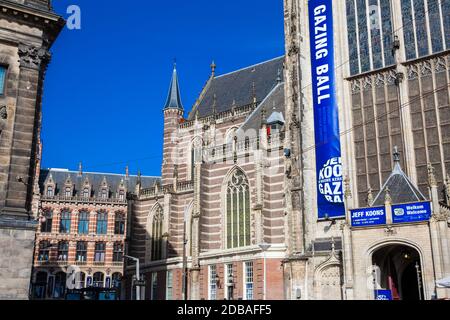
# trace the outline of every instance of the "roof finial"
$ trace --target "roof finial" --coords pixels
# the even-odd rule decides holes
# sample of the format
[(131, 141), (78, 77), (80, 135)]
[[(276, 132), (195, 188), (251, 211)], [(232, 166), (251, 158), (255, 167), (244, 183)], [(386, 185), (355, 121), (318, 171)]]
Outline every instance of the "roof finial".
[(125, 169), (125, 176), (128, 181), (129, 175), (129, 166), (127, 165)]
[(79, 163), (78, 176), (81, 177), (83, 173), (82, 166), (82, 162), (80, 161)]
[(215, 71), (217, 66), (216, 65), (214, 61), (215, 60), (213, 60), (210, 66), (211, 68), (211, 77), (214, 77), (215, 75)]
[(278, 68), (277, 78), (276, 80), (277, 84), (281, 83), (282, 81), (281, 74), (281, 70), (282, 69)]
[(257, 100), (256, 93), (256, 86), (254, 80), (252, 83), (252, 90), (253, 104), (256, 104)]
[(398, 148), (398, 146), (395, 146), (394, 148), (393, 159), (394, 157), (394, 162), (399, 163), (400, 161), (400, 154)]

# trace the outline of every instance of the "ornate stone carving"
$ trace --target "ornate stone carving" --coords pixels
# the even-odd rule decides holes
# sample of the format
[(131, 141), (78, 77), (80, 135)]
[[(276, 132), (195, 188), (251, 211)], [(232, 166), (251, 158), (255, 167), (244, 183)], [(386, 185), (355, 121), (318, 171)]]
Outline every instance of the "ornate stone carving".
[(428, 182), (430, 187), (432, 187), (437, 186), (437, 182), (435, 174), (435, 170), (431, 163), (429, 163), (428, 166)]
[(364, 90), (368, 90), (368, 89), (372, 88), (373, 84), (372, 81), (372, 77), (370, 76), (366, 76), (368, 77), (364, 77), (363, 82), (363, 86)]
[(446, 62), (444, 57), (438, 57), (434, 59), (434, 69), (436, 73), (442, 72), (448, 69), (447, 68)]
[(397, 79), (397, 72), (394, 70), (389, 70), (386, 76), (386, 81), (388, 84), (392, 84), (396, 83)]
[(424, 76), (432, 74), (432, 69), (431, 62), (429, 61), (425, 61), (421, 63), (420, 68), (420, 72), (421, 76)]
[(361, 90), (361, 85), (359, 79), (356, 79), (352, 81), (351, 85), (351, 89), (353, 94), (355, 93), (359, 93)]
[(375, 83), (376, 87), (381, 87), (385, 85), (385, 75), (383, 74), (377, 74), (375, 79)]
[(407, 68), (408, 80), (413, 80), (418, 78), (419, 74), (418, 70), (417, 65), (409, 65)]
[(33, 69), (38, 70), (42, 67), (46, 68), (45, 67), (50, 60), (51, 56), (50, 52), (44, 47), (39, 48), (22, 44), (20, 44), (18, 50), (19, 55), (20, 59), (20, 63), (21, 67), (24, 67)]
[(384, 230), (387, 236), (392, 236), (396, 234), (396, 231), (394, 227), (390, 225), (389, 225), (387, 226), (386, 226)]

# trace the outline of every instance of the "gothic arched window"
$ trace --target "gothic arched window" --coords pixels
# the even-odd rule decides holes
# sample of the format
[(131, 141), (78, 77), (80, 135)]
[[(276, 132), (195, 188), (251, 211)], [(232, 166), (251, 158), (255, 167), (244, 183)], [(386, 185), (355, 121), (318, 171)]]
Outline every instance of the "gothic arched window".
[(227, 184), (226, 207), (226, 225), (227, 227), (226, 248), (232, 248), (248, 246), (251, 244), (250, 215), (250, 199), (249, 184), (247, 178), (241, 170), (236, 170), (231, 176)]
[(152, 241), (151, 250), (152, 248), (151, 256), (151, 260), (153, 261), (157, 261), (162, 259), (162, 246), (163, 238), (162, 240), (163, 230), (163, 208), (159, 207), (153, 217), (152, 224), (152, 233), (151, 237)]

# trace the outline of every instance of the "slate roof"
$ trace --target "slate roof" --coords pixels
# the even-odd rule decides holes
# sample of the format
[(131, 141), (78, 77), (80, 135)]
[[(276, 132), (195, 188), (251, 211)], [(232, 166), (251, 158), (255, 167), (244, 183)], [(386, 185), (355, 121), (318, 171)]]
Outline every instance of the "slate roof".
[(401, 167), (398, 153), (394, 154), (395, 159), (395, 163), (394, 168), (392, 172), (378, 194), (374, 199), (373, 206), (384, 206), (385, 202), (385, 196), (387, 187), (389, 189), (392, 200), (392, 204), (399, 204), (415, 202), (426, 201), (427, 199), (411, 181), (406, 175), (403, 171)]
[(262, 121), (262, 110), (265, 110), (265, 120), (271, 117), (279, 117), (280, 113), (284, 119), (285, 105), (284, 83), (279, 83), (272, 90), (269, 94), (260, 104), (253, 112), (245, 122), (241, 126), (238, 131), (242, 131), (244, 132), (249, 129), (260, 129)]
[(256, 101), (261, 102), (272, 90), (283, 77), (283, 72), (284, 56), (274, 59), (239, 70), (212, 78), (205, 89), (203, 97), (198, 104), (190, 114), (189, 120), (195, 119), (196, 110), (198, 110), (198, 117), (205, 117), (214, 114), (214, 102), (215, 104), (216, 114), (230, 110), (234, 104), (238, 107), (247, 105), (252, 103), (254, 95), (256, 96)]
[(183, 109), (181, 98), (180, 90), (179, 86), (177, 73), (176, 66), (174, 66), (172, 78), (171, 83), (169, 89), (168, 96), (165, 104), (164, 109), (174, 108), (179, 109)]
[[(63, 190), (67, 178), (69, 175), (74, 186), (74, 196), (81, 196), (82, 185), (86, 178), (88, 178), (92, 189), (92, 194), (97, 195), (103, 179), (106, 178), (110, 192), (114, 194), (116, 192), (121, 181), (123, 179), (128, 191), (134, 192), (138, 177), (134, 175), (130, 175), (127, 180), (125, 175), (105, 173), (97, 173), (83, 172), (81, 177), (77, 175), (79, 172), (60, 169), (43, 169), (40, 171), (39, 184), (41, 194), (44, 194), (44, 184), (51, 173), (53, 180), (56, 184), (55, 194), (58, 195), (61, 190)], [(141, 180), (142, 188), (149, 188), (153, 186), (156, 181), (160, 181), (160, 177), (141, 176)]]

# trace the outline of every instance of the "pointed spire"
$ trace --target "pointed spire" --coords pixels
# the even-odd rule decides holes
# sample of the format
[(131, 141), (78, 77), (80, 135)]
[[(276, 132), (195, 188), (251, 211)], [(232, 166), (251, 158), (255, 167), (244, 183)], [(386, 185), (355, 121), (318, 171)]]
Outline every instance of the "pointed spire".
[(125, 169), (125, 179), (128, 180), (129, 178), (129, 166), (127, 165)]
[(174, 66), (172, 78), (166, 103), (164, 109), (178, 109), (183, 110), (183, 106), (182, 104), (181, 97), (178, 80), (176, 65), (176, 62), (174, 62)]
[(82, 162), (79, 162), (78, 176), (81, 177), (83, 173), (82, 164)]

